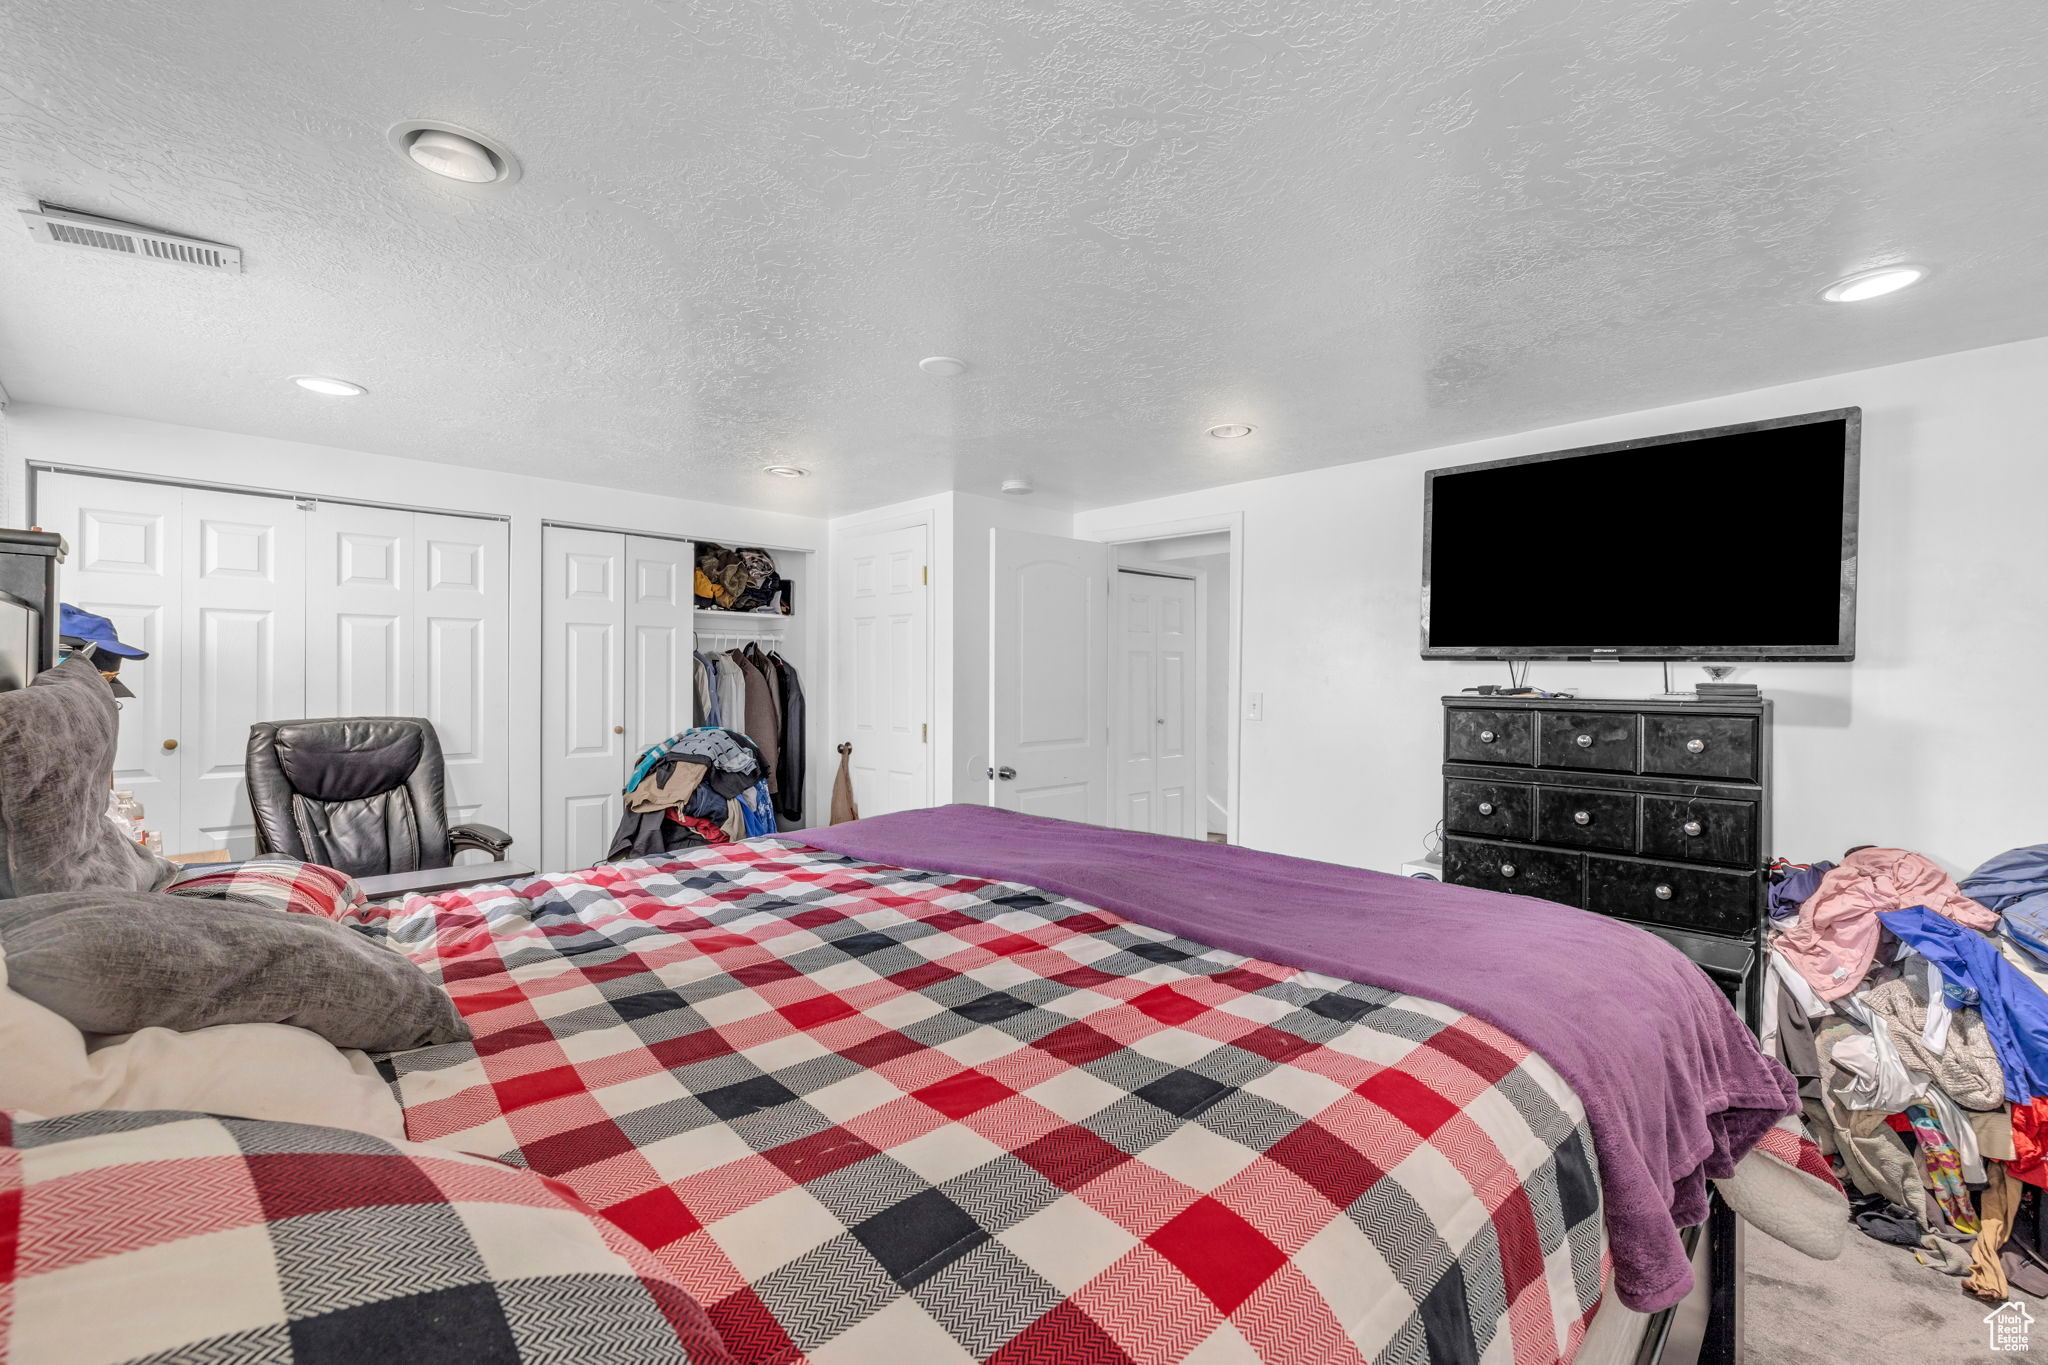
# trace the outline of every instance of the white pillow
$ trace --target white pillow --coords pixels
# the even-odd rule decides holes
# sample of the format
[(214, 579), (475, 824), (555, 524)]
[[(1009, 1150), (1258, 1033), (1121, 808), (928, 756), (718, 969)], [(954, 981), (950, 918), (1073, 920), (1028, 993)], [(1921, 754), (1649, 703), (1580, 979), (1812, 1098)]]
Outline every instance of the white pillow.
[(4, 951), (0, 956), (0, 1106), (50, 1117), (90, 1110), (181, 1110), (345, 1128), (396, 1141), (405, 1140), (402, 1108), (362, 1051), (342, 1051), (309, 1030), (273, 1023), (227, 1024), (182, 1033), (158, 1027), (91, 1041), (64, 1017), (8, 989)]

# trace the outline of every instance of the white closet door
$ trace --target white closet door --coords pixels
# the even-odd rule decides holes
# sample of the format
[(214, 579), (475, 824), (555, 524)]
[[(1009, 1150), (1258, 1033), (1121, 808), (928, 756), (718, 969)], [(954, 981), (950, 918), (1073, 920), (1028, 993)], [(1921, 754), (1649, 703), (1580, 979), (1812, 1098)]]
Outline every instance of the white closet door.
[(1193, 787), (1197, 771), (1193, 749), (1196, 684), (1195, 586), (1192, 580), (1125, 571), (1117, 573), (1112, 629), (1111, 719), (1113, 800), (1112, 823), (1124, 828), (1195, 838), (1201, 802)]
[(475, 820), (510, 829), (509, 610), (509, 529), (506, 522), (422, 513), (413, 517), (411, 559), (415, 568), (411, 631), (415, 712), (433, 722), (446, 760), (450, 824)]
[(620, 673), (625, 625), (625, 536), (617, 533), (546, 527), (544, 537), (543, 666), (543, 872), (586, 868), (606, 854), (622, 808), (620, 788), (625, 776), (624, 690)]
[(844, 736), (853, 744), (850, 767), (856, 802), (863, 817), (932, 805), (930, 746), (930, 591), (926, 581), (929, 529), (921, 525), (848, 537), (843, 543), (834, 577), (839, 599), (835, 607), (839, 635), (836, 686), (843, 698)]
[(412, 513), (323, 502), (307, 515), (309, 539), (307, 554), (307, 714), (322, 717), (416, 715), (413, 624), (416, 571)]
[(163, 832), (168, 852), (198, 851), (182, 844), (179, 738), (182, 676), (177, 657), (182, 586), (181, 490), (172, 486), (48, 473), (37, 476), (35, 520), (44, 528), (64, 536), (70, 555), (58, 571), (61, 600), (110, 619), (122, 641), (150, 652), (150, 659), (124, 662), (120, 677), (137, 695), (121, 701), (114, 787), (133, 791), (146, 808), (146, 827)]
[(301, 718), (306, 715), (305, 514), (292, 500), (187, 489), (182, 493), (184, 582), (183, 626), (176, 664), (183, 670), (181, 844), (188, 852), (226, 848), (233, 858), (253, 855), (255, 847), (244, 773), (249, 727), (259, 721)]
[(627, 727), (625, 752), (628, 763), (653, 744), (691, 726), (693, 715), (693, 554), (688, 543), (629, 535), (625, 539), (627, 597), (625, 682)]

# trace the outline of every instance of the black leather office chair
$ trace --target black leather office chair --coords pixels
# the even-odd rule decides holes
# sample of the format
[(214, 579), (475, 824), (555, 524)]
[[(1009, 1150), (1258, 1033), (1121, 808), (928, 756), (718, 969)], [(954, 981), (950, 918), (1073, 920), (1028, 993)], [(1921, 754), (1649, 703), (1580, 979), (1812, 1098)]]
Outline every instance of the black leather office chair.
[(501, 861), (514, 840), (506, 832), (484, 824), (447, 825), (444, 759), (435, 729), (425, 718), (355, 717), (265, 722), (251, 727), (245, 767), (260, 851), (335, 867), (361, 879), (450, 867), (456, 852), (474, 847)]

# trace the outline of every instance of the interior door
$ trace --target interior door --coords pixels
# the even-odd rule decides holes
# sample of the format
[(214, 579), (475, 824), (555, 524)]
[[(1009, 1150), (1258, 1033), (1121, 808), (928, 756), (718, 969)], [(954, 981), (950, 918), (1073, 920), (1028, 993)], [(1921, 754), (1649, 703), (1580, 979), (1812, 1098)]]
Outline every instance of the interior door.
[(623, 807), (619, 790), (626, 775), (624, 689), (619, 670), (625, 626), (625, 537), (620, 533), (544, 527), (542, 870), (570, 870), (590, 866), (606, 854)]
[(413, 513), (323, 502), (307, 514), (308, 542), (306, 571), (307, 715), (324, 717), (416, 715), (413, 624), (416, 566), (413, 543)]
[[(413, 671), (413, 712), (433, 722), (446, 762), (450, 824), (475, 820), (510, 829), (509, 525), (504, 521), (423, 513), (412, 516), (409, 557), (415, 567), (409, 629)], [(485, 855), (470, 850), (463, 860), (485, 860)]]
[(693, 555), (688, 542), (626, 535), (624, 548), (627, 595), (625, 618), (626, 660), (626, 754), (629, 762), (653, 744), (693, 725), (694, 701)]
[(997, 528), (991, 530), (991, 750), (996, 770), (990, 782), (990, 803), (1001, 808), (1097, 824), (1108, 817), (1107, 626), (1109, 551), (1104, 544)]
[(835, 616), (840, 634), (836, 672), (843, 737), (852, 743), (850, 770), (856, 802), (863, 817), (932, 805), (930, 678), (929, 527), (920, 525), (847, 537), (837, 549)]
[(58, 571), (60, 599), (111, 620), (121, 641), (150, 652), (151, 658), (124, 662), (120, 677), (136, 696), (121, 700), (113, 786), (133, 792), (146, 809), (145, 827), (162, 832), (168, 852), (198, 851), (184, 845), (180, 790), (181, 674), (176, 650), (183, 593), (181, 490), (173, 486), (45, 472), (36, 476), (36, 522), (64, 536), (70, 555)]
[(187, 852), (226, 849), (232, 858), (252, 857), (256, 850), (244, 772), (250, 725), (260, 721), (303, 718), (306, 714), (305, 511), (288, 499), (187, 489), (182, 491), (184, 584), (179, 667), (182, 671), (182, 845)]
[(1197, 838), (1201, 801), (1197, 785), (1197, 665), (1194, 581), (1184, 578), (1121, 569), (1117, 573), (1112, 625), (1111, 731), (1113, 823), (1122, 828)]

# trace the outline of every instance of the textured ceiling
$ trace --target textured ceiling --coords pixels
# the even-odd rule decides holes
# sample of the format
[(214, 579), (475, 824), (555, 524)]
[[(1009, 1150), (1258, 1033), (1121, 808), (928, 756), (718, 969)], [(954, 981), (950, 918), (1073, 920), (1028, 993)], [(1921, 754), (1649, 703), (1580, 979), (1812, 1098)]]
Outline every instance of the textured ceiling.
[[(1027, 474), (1045, 500), (1087, 507), (2048, 333), (2048, 9), (2038, 1), (1343, 0), (1263, 4), (825, 0), (666, 2), (70, 0), (0, 7), (0, 188), (10, 209), (43, 199), (242, 246), (248, 273), (231, 278), (39, 246), (9, 217), (0, 224), (0, 378), (18, 399), (741, 503), (830, 513)], [(385, 141), (393, 122), (441, 118), (502, 138), (525, 163), (517, 185), (478, 196), (414, 171)], [(1812, 301), (1831, 277), (1893, 258), (1930, 262), (1937, 273), (1913, 292), (1855, 308)], [(358, 379), (369, 397), (320, 401), (282, 381), (308, 370)], [(937, 381), (914, 367), (933, 352), (968, 358), (970, 374)], [(815, 467), (801, 484), (758, 474), (769, 460)], [(1199, 434), (1224, 419), (1259, 428), (1238, 443)]]

